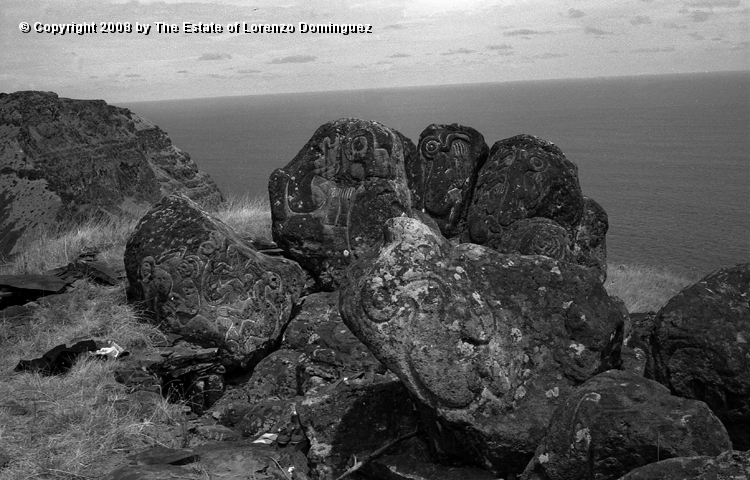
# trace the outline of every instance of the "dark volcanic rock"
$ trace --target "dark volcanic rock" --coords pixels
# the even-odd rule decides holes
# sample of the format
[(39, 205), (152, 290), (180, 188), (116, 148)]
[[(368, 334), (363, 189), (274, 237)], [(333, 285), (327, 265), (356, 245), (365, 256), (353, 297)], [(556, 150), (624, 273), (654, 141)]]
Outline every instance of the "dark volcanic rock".
[(279, 345), (283, 331), (299, 298), (304, 280), (303, 270), (295, 263), (283, 258), (265, 256), (242, 241), (232, 229), (207, 214), (185, 196), (177, 194), (164, 198), (143, 217), (128, 240), (125, 253), (125, 266), (129, 284), (128, 295), (130, 300), (143, 302), (157, 324), (168, 331), (179, 334), (204, 347), (218, 347), (222, 365), (230, 368), (250, 369), (262, 358)]
[(733, 447), (724, 427), (703, 402), (673, 397), (663, 385), (628, 372), (612, 370), (596, 376), (577, 389), (554, 414), (545, 438), (537, 449), (522, 478), (526, 480), (560, 480), (594, 478), (602, 480), (613, 480), (635, 468), (667, 458), (700, 455), (717, 455)]
[(77, 100), (62, 98), (51, 92), (26, 91), (0, 95), (0, 257), (12, 255), (21, 251), (36, 229), (53, 227), (100, 214), (117, 214), (121, 212), (136, 212), (159, 200), (164, 195), (179, 191), (202, 203), (218, 203), (224, 199), (215, 184), (205, 173), (201, 172), (187, 154), (173, 146), (167, 134), (151, 123), (126, 109), (108, 105), (103, 100)]
[(503, 477), (522, 472), (541, 439), (555, 408), (576, 387), (600, 371), (618, 367), (623, 321), (620, 305), (609, 297), (592, 270), (541, 256), (506, 255), (475, 244), (453, 246), (439, 234), (412, 218), (393, 218), (386, 223), (386, 238), (381, 249), (352, 266), (341, 292), (341, 313), (350, 330), (390, 369), (395, 373), (424, 405), (425, 422), (438, 457), (475, 462)]
[(686, 288), (672, 298), (658, 313), (650, 344), (653, 362), (647, 366), (646, 375), (669, 387), (676, 396), (704, 400), (724, 424), (736, 450), (750, 450), (750, 264), (741, 264), (733, 267), (723, 268), (708, 275), (695, 284)]
[(421, 133), (418, 148), (418, 157), (406, 157), (406, 170), (408, 181), (412, 194), (412, 207), (426, 213), (436, 221), (443, 235), (450, 238), (458, 234), (458, 228), (473, 189), (478, 171), (487, 159), (489, 149), (481, 133), (472, 128), (456, 124), (448, 125), (431, 124)]
[(411, 199), (404, 168), (405, 156), (416, 154), (412, 142), (396, 131), (377, 122), (354, 119), (342, 119), (322, 125), (293, 160), (286, 166), (273, 172), (269, 181), (269, 194), (272, 212), (273, 238), (289, 257), (297, 261), (311, 272), (325, 290), (336, 290), (347, 266), (380, 239), (383, 222), (389, 218), (412, 214)]
[(745, 480), (750, 478), (750, 452), (727, 451), (715, 457), (702, 456), (674, 458), (665, 460), (640, 467), (633, 470), (618, 480)]
[(595, 200), (584, 196), (583, 215), (574, 232), (572, 249), (577, 263), (596, 269), (600, 272), (600, 278), (603, 283), (606, 279), (607, 270), (606, 253), (606, 235), (609, 226), (607, 212)]
[(565, 157), (562, 151), (553, 144), (529, 135), (518, 135), (495, 143), (490, 150), (490, 157), (480, 171), (472, 201), (468, 210), (466, 230), (462, 236), (462, 241), (476, 243), (496, 248), (501, 245), (504, 232), (512, 223), (526, 218), (541, 217), (553, 220), (564, 228), (572, 238), (582, 215), (584, 202), (577, 176), (577, 166)]

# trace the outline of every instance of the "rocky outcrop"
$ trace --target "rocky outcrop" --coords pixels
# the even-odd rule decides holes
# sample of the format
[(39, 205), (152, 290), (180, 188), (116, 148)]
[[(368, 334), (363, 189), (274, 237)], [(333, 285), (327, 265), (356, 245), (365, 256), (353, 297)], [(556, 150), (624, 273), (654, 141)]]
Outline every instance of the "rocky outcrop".
[(524, 472), (523, 480), (560, 480), (592, 478), (603, 480), (613, 480), (637, 467), (666, 458), (702, 455), (714, 456), (733, 447), (722, 424), (703, 402), (675, 397), (661, 384), (631, 373), (613, 370), (597, 375), (577, 389), (554, 414), (547, 434)]
[(288, 165), (273, 172), (269, 181), (269, 195), (271, 204), (273, 237), (288, 258), (294, 259), (311, 272), (323, 289), (332, 290), (337, 288), (348, 265), (381, 239), (383, 224), (388, 218), (412, 214), (411, 199), (404, 167), (405, 157), (415, 154), (415, 148), (412, 142), (398, 132), (377, 122), (346, 118), (322, 125)]
[(139, 222), (126, 244), (125, 265), (129, 285), (128, 296), (131, 300), (142, 302), (157, 324), (167, 331), (179, 334), (201, 346), (217, 348), (221, 364), (230, 369), (249, 369), (279, 345), (283, 331), (300, 296), (305, 276), (297, 264), (287, 259), (263, 255), (253, 247), (243, 242), (233, 230), (201, 209), (184, 195), (176, 194), (161, 199)]
[(737, 266), (719, 269), (678, 293), (658, 312), (650, 342), (652, 362), (646, 367), (646, 376), (666, 385), (675, 395), (704, 401), (724, 424), (736, 450), (750, 450), (750, 264), (741, 264)]
[(166, 133), (150, 122), (126, 109), (109, 105), (101, 100), (78, 100), (62, 98), (51, 92), (26, 91), (0, 95), (0, 258), (19, 253), (34, 232), (101, 215), (137, 212), (173, 192), (182, 192), (197, 201), (215, 205), (224, 199), (209, 175), (200, 171), (188, 155), (174, 146)]
[(522, 472), (541, 439), (555, 408), (575, 387), (601, 371), (618, 367), (623, 323), (622, 307), (608, 296), (593, 270), (541, 256), (506, 255), (476, 244), (463, 244), (453, 247), (443, 236), (413, 218), (395, 218), (386, 222), (386, 234), (382, 248), (351, 267), (341, 293), (341, 313), (346, 324), (380, 361), (397, 374), (422, 404), (426, 428), (439, 458), (470, 459), (504, 477)]
[(463, 220), (465, 209), (469, 202), (479, 170), (487, 159), (489, 149), (482, 134), (472, 128), (456, 124), (448, 125), (432, 124), (421, 133), (418, 145), (418, 156), (405, 158), (408, 183), (412, 193), (412, 206), (428, 215), (435, 220), (444, 236), (451, 238), (459, 234), (459, 222)]

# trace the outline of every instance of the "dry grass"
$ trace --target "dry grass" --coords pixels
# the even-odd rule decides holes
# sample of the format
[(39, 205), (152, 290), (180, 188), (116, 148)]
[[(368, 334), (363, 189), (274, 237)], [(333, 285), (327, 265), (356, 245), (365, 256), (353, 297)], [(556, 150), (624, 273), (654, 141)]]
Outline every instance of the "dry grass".
[(624, 301), (629, 312), (634, 313), (639, 312), (658, 311), (667, 301), (684, 288), (698, 281), (698, 278), (694, 278), (663, 268), (639, 265), (620, 265), (618, 266), (609, 266), (605, 286), (609, 294), (618, 297)]
[(230, 197), (222, 208), (214, 213), (218, 218), (231, 227), (242, 237), (259, 237), (271, 240), (271, 214), (267, 198), (261, 197), (256, 197), (252, 198), (246, 195), (237, 197)]

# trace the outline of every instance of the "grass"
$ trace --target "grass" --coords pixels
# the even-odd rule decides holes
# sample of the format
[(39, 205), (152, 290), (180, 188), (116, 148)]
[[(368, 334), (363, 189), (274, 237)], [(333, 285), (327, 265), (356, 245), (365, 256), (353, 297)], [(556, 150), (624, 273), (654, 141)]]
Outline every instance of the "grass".
[[(48, 377), (29, 373), (11, 373), (18, 360), (35, 358), (55, 346), (64, 343), (69, 345), (83, 339), (112, 339), (132, 353), (153, 351), (152, 342), (161, 335), (155, 328), (142, 321), (126, 302), (122, 287), (103, 287), (83, 282), (75, 289), (64, 304), (43, 304), (36, 309), (28, 325), (14, 329), (0, 323), (0, 453), (11, 457), (10, 465), (0, 470), (2, 480), (41, 479), (98, 479), (113, 469), (128, 455), (149, 446), (182, 447), (197, 439), (189, 439), (181, 406), (158, 399), (135, 400), (113, 377), (119, 362), (83, 358), (65, 375)], [(39, 237), (33, 245), (11, 263), (0, 266), (0, 274), (36, 273), (65, 265), (86, 251), (98, 251), (102, 259), (115, 269), (121, 268), (125, 244), (137, 221), (136, 217), (123, 217), (89, 222), (68, 231)], [(610, 267), (605, 286), (610, 294), (623, 298), (630, 312), (656, 310), (678, 291), (695, 280), (661, 269), (638, 266)], [(214, 214), (244, 236), (270, 238), (270, 213), (266, 199), (232, 198)]]

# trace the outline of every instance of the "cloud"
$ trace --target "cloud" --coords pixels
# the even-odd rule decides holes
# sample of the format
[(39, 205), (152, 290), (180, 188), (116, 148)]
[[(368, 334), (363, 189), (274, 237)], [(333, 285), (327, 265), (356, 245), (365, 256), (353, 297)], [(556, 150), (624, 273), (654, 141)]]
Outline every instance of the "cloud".
[(226, 79), (227, 77), (223, 75), (217, 74), (208, 74), (209, 77), (219, 79)]
[(555, 53), (544, 53), (546, 54), (541, 54), (533, 56), (532, 57), (532, 58), (537, 59), (545, 59), (560, 58), (569, 56), (567, 54)]
[(205, 53), (198, 58), (199, 61), (208, 61), (227, 60), (232, 58), (231, 55), (227, 54), (213, 53)]
[(696, 40), (704, 40), (705, 37), (704, 37), (696, 32), (691, 32), (693, 33), (688, 34), (688, 36)]
[(703, 1), (689, 2), (684, 5), (689, 7), (700, 8), (716, 8), (725, 7), (730, 8), (739, 6), (741, 2), (738, 0), (701, 0)]
[(608, 32), (600, 29), (598, 28), (588, 26), (584, 30), (586, 34), (591, 34), (600, 36), (605, 35), (612, 35), (612, 32)]
[(125, 74), (124, 76), (127, 78), (134, 78), (141, 77), (141, 75), (137, 74)]
[(315, 61), (318, 57), (311, 55), (293, 55), (285, 57), (276, 58), (269, 62), (271, 64), (299, 63), (307, 63)]
[(190, 73), (186, 70), (181, 70), (176, 73), (180, 74), (185, 74)]
[(403, 53), (397, 53), (392, 55), (391, 54), (390, 58), (404, 58), (411, 57), (411, 55)]
[(505, 50), (509, 50), (513, 49), (513, 46), (509, 44), (492, 44), (494, 45), (489, 45), (488, 44), (487, 49), (496, 51)]
[(464, 54), (468, 54), (475, 53), (475, 51), (464, 48), (460, 48), (458, 49), (452, 49), (447, 52), (444, 52), (440, 55), (447, 55)]
[(647, 16), (637, 15), (639, 16), (637, 16), (630, 20), (631, 25), (636, 25), (651, 24), (651, 19)]
[(261, 70), (251, 69), (240, 69), (242, 70), (237, 70), (237, 73), (242, 74), (249, 74), (262, 73), (262, 71)]
[(695, 22), (704, 22), (708, 20), (711, 13), (699, 10), (695, 11), (690, 14), (690, 18)]
[(505, 36), (518, 36), (539, 35), (548, 33), (550, 32), (544, 32), (535, 30), (527, 29), (515, 29), (517, 30), (512, 30), (504, 33)]
[(568, 12), (568, 16), (571, 18), (580, 18), (586, 15), (583, 11), (571, 8)]
[(646, 53), (669, 52), (674, 52), (675, 48), (672, 46), (668, 47), (656, 48), (645, 48), (635, 49), (631, 51), (634, 53)]
[(675, 29), (687, 29), (688, 27), (683, 25), (679, 25), (673, 22), (672, 22), (664, 24), (664, 25), (666, 28)]
[(750, 49), (750, 41), (744, 41), (736, 44), (729, 49), (731, 50), (746, 50)]

